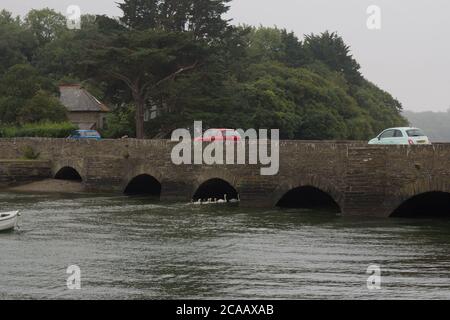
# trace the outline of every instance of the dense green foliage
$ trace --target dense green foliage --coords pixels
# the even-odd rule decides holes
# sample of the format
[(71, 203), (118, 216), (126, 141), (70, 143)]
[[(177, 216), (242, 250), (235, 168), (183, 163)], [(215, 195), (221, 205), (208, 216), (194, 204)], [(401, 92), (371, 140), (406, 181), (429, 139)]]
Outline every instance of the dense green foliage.
[(123, 16), (120, 19), (125, 25), (133, 29), (142, 30), (152, 29), (157, 30), (163, 30), (173, 32), (191, 32), (197, 37), (204, 37), (213, 38), (222, 36), (228, 26), (227, 21), (223, 20), (222, 15), (228, 11), (227, 3), (232, 0), (133, 0), (127, 0), (123, 3), (119, 4), (119, 6), (123, 12)]
[[(4, 11), (0, 12), (0, 51), (1, 55), (0, 76), (0, 126), (11, 125), (19, 125), (49, 121), (61, 122), (67, 120), (66, 111), (57, 98), (58, 90), (53, 80), (40, 72), (30, 63), (34, 57), (34, 55), (40, 44), (51, 41), (57, 34), (51, 30), (62, 30), (61, 20), (62, 16), (46, 9), (41, 11), (31, 10), (24, 23), (17, 18), (12, 18), (8, 12)], [(47, 17), (58, 17), (59, 25), (52, 24)]]
[(102, 136), (112, 138), (120, 138), (126, 136), (131, 137), (135, 137), (135, 128), (132, 124), (134, 123), (135, 115), (135, 109), (133, 105), (120, 107), (115, 108), (107, 117), (106, 122), (108, 124), (106, 128), (101, 132)]
[(7, 70), (0, 79), (0, 117), (1, 123), (12, 124), (17, 124), (32, 123), (46, 121), (62, 121), (66, 120), (66, 110), (55, 96), (57, 89), (48, 78), (42, 77), (35, 68), (26, 64), (16, 64)]
[(69, 136), (71, 132), (79, 128), (70, 123), (66, 122), (58, 123), (45, 122), (41, 123), (34, 123), (26, 124), (22, 126), (0, 126), (0, 137), (4, 138), (25, 137), (37, 137), (60, 138), (65, 138)]
[[(57, 99), (56, 84), (79, 82), (114, 109), (107, 121), (108, 126), (102, 133), (109, 137), (133, 136), (166, 137), (176, 128), (192, 126), (194, 119), (203, 121), (204, 127), (259, 128), (278, 128), (284, 139), (367, 139), (387, 127), (405, 125), (406, 121), (401, 115), (402, 105), (390, 95), (365, 79), (360, 72), (360, 67), (351, 54), (350, 49), (338, 34), (327, 32), (316, 35), (306, 35), (303, 41), (291, 32), (275, 28), (240, 26), (232, 26), (222, 15), (227, 12), (229, 0), (125, 0), (120, 6), (124, 15), (117, 20), (104, 16), (83, 16), (81, 30), (68, 30), (61, 15), (49, 9), (31, 11), (23, 20), (15, 18), (3, 10), (0, 15), (0, 123), (16, 125), (46, 121), (64, 121), (64, 115)], [(146, 117), (151, 110), (156, 117)]]

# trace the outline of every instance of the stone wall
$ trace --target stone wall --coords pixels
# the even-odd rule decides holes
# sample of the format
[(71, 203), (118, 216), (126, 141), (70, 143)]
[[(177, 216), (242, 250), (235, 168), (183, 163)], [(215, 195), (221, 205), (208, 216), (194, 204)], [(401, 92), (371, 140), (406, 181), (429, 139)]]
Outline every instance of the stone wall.
[(51, 178), (52, 174), (50, 161), (19, 160), (0, 160), (0, 188), (23, 184), (41, 180)]
[(80, 174), (87, 189), (117, 192), (123, 192), (127, 184), (135, 177), (141, 174), (150, 174), (162, 184), (162, 199), (189, 201), (199, 186), (204, 182), (213, 178), (223, 179), (235, 187), (240, 194), (242, 206), (273, 207), (285, 193), (294, 188), (301, 186), (312, 186), (329, 193), (340, 206), (345, 215), (361, 214), (375, 216), (388, 216), (405, 200), (417, 194), (432, 191), (443, 191), (450, 192), (450, 145), (416, 146), (370, 146), (364, 143), (340, 142), (280, 141), (280, 170), (277, 176), (260, 176), (260, 165), (186, 165), (176, 166), (171, 161), (170, 154), (175, 143), (163, 140), (133, 140), (76, 141), (60, 139), (37, 139), (0, 139), (0, 158), (11, 159), (21, 157), (23, 148), (28, 145), (41, 154), (40, 159), (51, 161), (51, 170), (53, 175), (66, 166), (76, 169)]

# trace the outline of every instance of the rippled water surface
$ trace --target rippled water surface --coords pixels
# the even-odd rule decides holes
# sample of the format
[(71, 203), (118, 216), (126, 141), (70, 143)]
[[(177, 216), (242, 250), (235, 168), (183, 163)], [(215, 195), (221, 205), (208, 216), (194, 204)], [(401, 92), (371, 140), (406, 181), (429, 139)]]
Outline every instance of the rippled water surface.
[[(223, 205), (201, 206), (153, 202), (145, 199), (109, 196), (71, 195), (73, 196), (0, 193), (0, 212), (20, 208), (23, 212), (20, 231), (0, 233), (0, 298), (5, 299), (147, 299), (192, 298), (257, 299), (261, 298), (316, 299), (324, 298), (341, 299), (377, 299), (420, 298), (441, 299), (450, 298), (450, 220), (424, 220), (349, 218), (336, 217), (317, 212), (301, 210), (255, 210)], [(372, 263), (382, 267), (382, 290), (371, 291), (367, 289), (367, 269)], [(68, 290), (66, 269), (70, 265), (77, 265), (81, 268), (82, 290)]]

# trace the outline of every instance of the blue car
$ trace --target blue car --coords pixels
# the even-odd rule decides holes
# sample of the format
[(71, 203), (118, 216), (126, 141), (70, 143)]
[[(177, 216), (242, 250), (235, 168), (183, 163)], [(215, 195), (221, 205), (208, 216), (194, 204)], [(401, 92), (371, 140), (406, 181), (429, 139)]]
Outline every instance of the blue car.
[(100, 134), (95, 130), (77, 130), (72, 132), (68, 139), (72, 139), (79, 140), (83, 139), (100, 140), (102, 139)]

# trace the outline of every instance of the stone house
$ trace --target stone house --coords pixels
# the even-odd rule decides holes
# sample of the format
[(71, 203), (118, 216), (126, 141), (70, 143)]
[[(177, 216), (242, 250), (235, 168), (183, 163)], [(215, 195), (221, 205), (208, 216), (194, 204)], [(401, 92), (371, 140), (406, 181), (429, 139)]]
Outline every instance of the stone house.
[(60, 101), (68, 109), (68, 117), (69, 121), (79, 126), (79, 129), (84, 130), (89, 130), (104, 129), (106, 116), (110, 110), (106, 105), (102, 103), (80, 85), (75, 84), (73, 85), (62, 85), (59, 87), (60, 91)]

